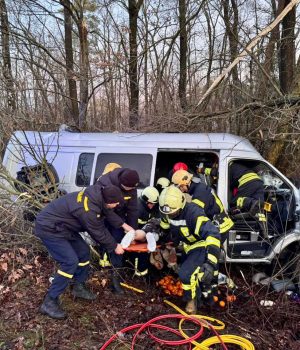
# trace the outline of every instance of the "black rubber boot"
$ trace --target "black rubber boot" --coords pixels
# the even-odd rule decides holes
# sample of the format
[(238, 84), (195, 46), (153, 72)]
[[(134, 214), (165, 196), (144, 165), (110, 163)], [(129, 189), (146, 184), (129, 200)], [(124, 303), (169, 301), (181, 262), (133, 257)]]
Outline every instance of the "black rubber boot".
[(60, 307), (58, 299), (54, 299), (52, 298), (48, 295), (47, 294), (39, 310), (41, 313), (47, 315), (52, 318), (57, 319), (65, 319), (67, 316), (65, 312)]
[(119, 276), (115, 273), (114, 272), (111, 276), (111, 288), (113, 292), (113, 293), (118, 294), (124, 294), (124, 291), (120, 284), (120, 280)]
[(73, 287), (72, 292), (73, 296), (87, 300), (94, 300), (96, 299), (96, 295), (89, 290), (84, 283), (75, 283)]

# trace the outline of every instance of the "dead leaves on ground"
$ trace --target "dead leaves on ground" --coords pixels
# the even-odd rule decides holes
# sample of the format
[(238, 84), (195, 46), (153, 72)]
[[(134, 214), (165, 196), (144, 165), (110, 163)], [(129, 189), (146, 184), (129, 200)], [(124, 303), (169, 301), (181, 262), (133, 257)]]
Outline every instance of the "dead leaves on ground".
[(45, 281), (44, 277), (41, 277), (39, 272), (41, 267), (40, 256), (30, 257), (27, 249), (20, 247), (22, 248), (17, 248), (12, 251), (6, 251), (0, 255), (0, 298), (4, 296), (10, 292), (12, 286), (23, 278), (28, 278), (34, 281), (38, 286)]

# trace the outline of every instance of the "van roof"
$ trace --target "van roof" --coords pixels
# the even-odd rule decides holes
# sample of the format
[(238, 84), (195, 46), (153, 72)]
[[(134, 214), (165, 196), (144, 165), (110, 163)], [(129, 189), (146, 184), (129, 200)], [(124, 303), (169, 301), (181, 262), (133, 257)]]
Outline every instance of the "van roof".
[[(28, 139), (29, 144), (41, 144), (41, 138), (45, 145), (53, 145), (58, 144), (61, 146), (81, 146), (88, 147), (107, 146), (119, 143), (127, 143), (129, 147), (137, 144), (141, 147), (168, 148), (172, 148), (176, 149), (181, 148), (207, 149), (211, 150), (228, 149), (251, 152), (258, 152), (247, 139), (228, 133), (119, 133), (115, 132), (111, 133), (83, 133), (63, 131), (57, 132), (16, 131), (14, 135), (18, 141), (26, 144)], [(26, 132), (26, 139), (24, 134)]]

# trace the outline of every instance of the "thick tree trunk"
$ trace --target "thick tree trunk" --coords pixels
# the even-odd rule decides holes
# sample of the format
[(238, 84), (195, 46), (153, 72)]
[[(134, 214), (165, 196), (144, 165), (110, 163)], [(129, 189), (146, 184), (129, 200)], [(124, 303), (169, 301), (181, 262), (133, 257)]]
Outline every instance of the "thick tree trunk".
[(78, 28), (80, 47), (80, 95), (79, 118), (79, 129), (83, 126), (86, 121), (86, 116), (88, 104), (89, 96), (88, 97), (89, 92), (88, 85), (89, 78), (88, 74), (89, 70), (88, 42), (87, 31), (87, 27), (85, 19), (83, 18), (83, 14), (82, 12), (78, 22)]
[(11, 65), (10, 47), (9, 36), (9, 25), (6, 5), (5, 0), (0, 0), (0, 16), (1, 38), (2, 53), (3, 69), (3, 75), (6, 88), (7, 96), (7, 105), (13, 112), (16, 108), (16, 99), (13, 79)]
[[(237, 5), (236, 0), (231, 0), (231, 10), (229, 9), (229, 1), (223, 1), (224, 19), (225, 26), (226, 30), (226, 34), (229, 40), (230, 58), (231, 63), (234, 61), (238, 54), (238, 26), (239, 22), (238, 15), (238, 9)], [(235, 86), (239, 86), (238, 68), (237, 65), (231, 71), (233, 83)], [(233, 17), (233, 21), (231, 21), (231, 11), (232, 9)]]
[(186, 16), (186, 0), (179, 0), (179, 17), (180, 39), (180, 58), (179, 56), (180, 64), (180, 68), (179, 85), (178, 89), (180, 102), (182, 110), (185, 111), (187, 107), (186, 88), (187, 90), (187, 52), (188, 48), (187, 43), (187, 39)]
[(78, 101), (76, 81), (74, 71), (73, 49), (72, 30), (72, 18), (70, 6), (70, 0), (61, 0), (61, 3), (64, 7), (64, 22), (65, 36), (64, 40), (66, 61), (67, 73), (67, 78), (69, 94), (70, 101), (69, 102), (69, 113), (74, 121), (75, 125), (79, 127), (79, 116)]
[[(296, 7), (294, 6), (288, 14), (283, 18), (279, 55), (279, 78), (281, 91), (285, 94), (291, 94), (293, 87), (296, 91), (294, 77), (295, 79), (295, 37), (294, 33), (296, 21)], [(280, 124), (280, 130), (277, 132), (282, 135), (275, 140), (268, 154), (267, 158), (273, 165), (277, 166), (282, 155), (286, 142), (286, 138), (290, 131), (291, 126), (288, 122), (283, 120)], [(279, 7), (286, 7), (291, 1), (289, 0), (280, 0)]]
[(139, 115), (139, 88), (137, 58), (137, 26), (138, 14), (144, 0), (128, 0), (129, 26), (130, 31), (129, 34), (130, 56), (129, 59), (129, 70), (130, 90), (129, 113), (129, 126), (135, 129), (138, 127)]
[[(259, 88), (259, 98), (268, 98), (267, 93), (271, 85), (268, 76), (271, 77), (273, 72), (274, 66), (276, 44), (279, 44), (280, 34), (279, 28), (279, 24), (273, 28), (271, 32), (270, 38), (265, 51), (265, 59), (263, 65), (264, 70), (266, 74), (262, 75), (261, 80), (262, 78)], [(283, 9), (282, 2), (277, 5), (275, 0), (272, 0), (272, 10), (275, 18), (281, 13)]]
[[(295, 67), (295, 34), (294, 34), (296, 19), (296, 7), (293, 8), (284, 18), (282, 22), (282, 28), (280, 45), (279, 60), (279, 75), (280, 85), (281, 91), (285, 94), (290, 93), (293, 87)], [(284, 3), (284, 7), (288, 5), (292, 1), (288, 0), (279, 0)]]

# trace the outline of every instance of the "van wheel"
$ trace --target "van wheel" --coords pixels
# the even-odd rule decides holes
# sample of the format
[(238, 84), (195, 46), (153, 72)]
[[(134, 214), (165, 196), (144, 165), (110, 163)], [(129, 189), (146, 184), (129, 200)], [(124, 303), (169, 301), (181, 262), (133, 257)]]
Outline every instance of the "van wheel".
[(288, 279), (292, 280), (296, 287), (300, 288), (300, 243), (294, 243), (285, 248), (278, 257), (273, 259), (272, 266), (272, 276), (276, 275), (280, 279)]

